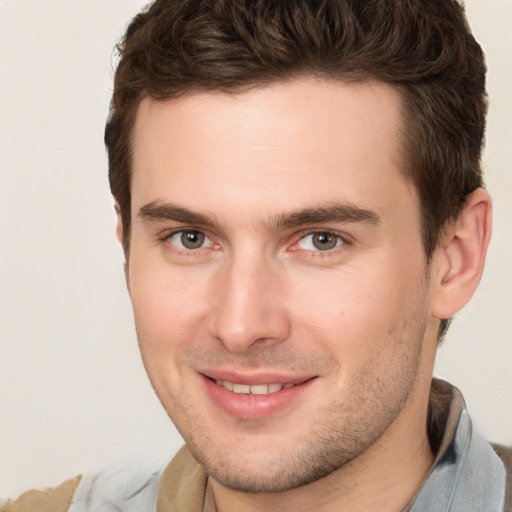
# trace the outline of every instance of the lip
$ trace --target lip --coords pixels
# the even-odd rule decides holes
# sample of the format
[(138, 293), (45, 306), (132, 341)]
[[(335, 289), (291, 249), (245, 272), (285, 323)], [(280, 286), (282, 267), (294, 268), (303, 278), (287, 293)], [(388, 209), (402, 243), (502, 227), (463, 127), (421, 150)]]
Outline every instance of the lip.
[[(205, 388), (206, 393), (216, 406), (229, 415), (241, 419), (253, 420), (265, 418), (284, 410), (295, 404), (317, 378), (309, 376), (290, 376), (267, 373), (252, 374), (243, 374), (239, 372), (219, 370), (198, 373)], [(234, 383), (250, 385), (267, 384), (276, 384), (297, 383), (292, 387), (264, 395), (242, 394), (235, 393), (217, 384), (216, 380), (228, 381)]]
[(222, 369), (202, 369), (197, 372), (213, 380), (219, 380), (232, 382), (241, 384), (252, 385), (275, 383), (277, 384), (296, 383), (301, 383), (310, 379), (314, 376), (310, 375), (295, 375), (283, 373), (265, 372), (257, 372), (251, 373), (246, 371), (242, 371)]

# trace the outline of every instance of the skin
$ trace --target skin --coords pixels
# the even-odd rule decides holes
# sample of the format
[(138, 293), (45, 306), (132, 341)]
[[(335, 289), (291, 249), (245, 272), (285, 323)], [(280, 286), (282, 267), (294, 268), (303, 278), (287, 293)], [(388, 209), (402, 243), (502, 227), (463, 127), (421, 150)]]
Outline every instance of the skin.
[[(439, 321), (468, 300), (479, 277), (469, 277), (467, 252), (452, 230), (428, 267), (421, 241), (418, 201), (414, 188), (402, 175), (400, 96), (391, 86), (374, 82), (356, 84), (303, 78), (237, 94), (201, 93), (163, 102), (146, 99), (140, 105), (135, 126), (132, 189), (132, 226), (127, 280), (144, 364), (157, 395), (198, 461), (209, 473), (218, 510), (401, 510), (415, 493), (433, 463), (425, 428), (427, 407)], [(308, 382), (294, 389), (292, 398), (266, 415), (262, 399), (242, 417), (220, 407), (209, 391), (214, 384), (204, 377), (220, 375), (235, 382)], [(481, 191), (469, 209), (488, 228), (489, 200)], [(465, 294), (455, 281), (465, 270), (467, 276)], [(480, 246), (486, 246), (487, 231), (480, 230)], [(466, 231), (475, 237), (472, 222)], [(122, 240), (122, 224), (118, 223), (118, 235)], [(479, 259), (471, 275), (479, 272)]]

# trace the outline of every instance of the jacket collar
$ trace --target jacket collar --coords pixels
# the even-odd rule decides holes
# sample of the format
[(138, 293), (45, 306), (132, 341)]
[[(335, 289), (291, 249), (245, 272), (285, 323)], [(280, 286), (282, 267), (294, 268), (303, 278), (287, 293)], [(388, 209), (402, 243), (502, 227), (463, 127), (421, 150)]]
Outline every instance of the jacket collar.
[[(443, 381), (434, 378), (432, 385), (429, 412), (429, 439), (436, 456), (430, 471), (418, 492), (413, 498), (405, 510), (409, 512), (425, 512), (433, 510), (440, 512), (502, 512), (504, 504), (505, 484), (506, 476), (504, 466), (492, 448), (474, 428), (466, 409), (464, 400), (458, 389)], [(183, 447), (166, 468), (160, 481), (157, 506), (157, 512), (216, 512), (213, 495), (207, 484), (207, 476), (191, 455), (187, 448)]]

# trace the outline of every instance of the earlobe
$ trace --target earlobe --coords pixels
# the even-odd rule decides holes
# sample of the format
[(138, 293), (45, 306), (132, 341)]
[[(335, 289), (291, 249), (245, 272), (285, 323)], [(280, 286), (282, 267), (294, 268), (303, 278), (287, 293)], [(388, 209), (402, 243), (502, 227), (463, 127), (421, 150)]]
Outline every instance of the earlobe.
[[(124, 247), (124, 234), (123, 225), (120, 207), (116, 199), (114, 207), (116, 214), (116, 237), (120, 244)], [(128, 264), (126, 260), (124, 261), (123, 267), (125, 278), (126, 285), (129, 293), (130, 290), (128, 272)]]
[(121, 213), (119, 204), (116, 199), (114, 206), (116, 214), (116, 237), (118, 241), (122, 244), (123, 244), (123, 227)]
[(458, 219), (447, 229), (440, 246), (434, 254), (433, 274), (431, 284), (434, 288), (432, 298), (433, 316), (440, 319), (450, 318), (466, 305), (473, 295), (480, 281), (483, 272), (486, 254), (492, 231), (492, 204), (489, 194), (484, 189), (480, 188), (468, 195), (464, 208)]

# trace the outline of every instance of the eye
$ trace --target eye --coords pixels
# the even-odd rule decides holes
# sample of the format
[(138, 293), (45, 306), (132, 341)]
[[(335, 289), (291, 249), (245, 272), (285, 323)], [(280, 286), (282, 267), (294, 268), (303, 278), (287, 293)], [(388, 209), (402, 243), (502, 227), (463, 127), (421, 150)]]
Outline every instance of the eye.
[(190, 250), (194, 250), (213, 245), (213, 242), (205, 234), (200, 231), (192, 230), (182, 230), (175, 233), (168, 237), (169, 241), (180, 248)]
[(298, 247), (303, 250), (318, 251), (328, 251), (340, 246), (344, 243), (340, 236), (334, 234), (329, 232), (318, 232), (314, 233), (310, 233), (299, 240)]

